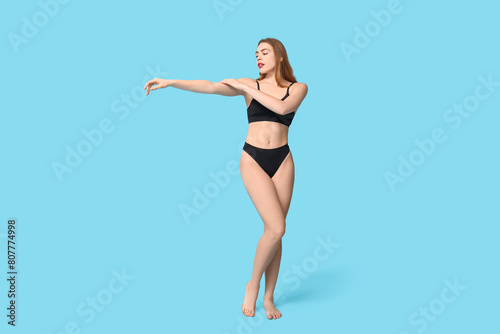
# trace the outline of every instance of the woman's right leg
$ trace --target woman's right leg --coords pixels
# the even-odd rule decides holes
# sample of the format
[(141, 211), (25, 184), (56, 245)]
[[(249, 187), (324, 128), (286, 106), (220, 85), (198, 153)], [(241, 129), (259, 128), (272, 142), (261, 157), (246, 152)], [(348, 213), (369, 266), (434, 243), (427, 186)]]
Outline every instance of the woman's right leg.
[(258, 294), (261, 279), (264, 272), (273, 258), (285, 232), (285, 217), (274, 184), (267, 174), (247, 152), (243, 151), (240, 162), (240, 171), (243, 182), (246, 189), (264, 224), (264, 233), (260, 239), (257, 246), (251, 280), (247, 283), (245, 297), (243, 304), (243, 313), (247, 316), (255, 316), (255, 304)]

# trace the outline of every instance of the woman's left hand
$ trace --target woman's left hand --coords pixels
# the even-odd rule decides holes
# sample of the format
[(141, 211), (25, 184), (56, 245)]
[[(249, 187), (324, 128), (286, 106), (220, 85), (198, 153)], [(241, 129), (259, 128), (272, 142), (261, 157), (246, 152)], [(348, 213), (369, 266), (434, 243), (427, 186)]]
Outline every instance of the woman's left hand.
[(246, 85), (233, 78), (228, 78), (230, 79), (225, 79), (219, 82), (225, 84), (239, 90), (245, 90), (243, 89), (247, 86)]

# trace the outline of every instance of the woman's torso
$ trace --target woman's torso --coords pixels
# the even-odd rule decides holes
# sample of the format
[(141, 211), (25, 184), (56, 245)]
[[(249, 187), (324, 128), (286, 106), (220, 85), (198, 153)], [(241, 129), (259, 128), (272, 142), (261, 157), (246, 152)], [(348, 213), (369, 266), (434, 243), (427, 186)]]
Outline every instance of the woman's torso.
[[(289, 127), (286, 125), (281, 123), (270, 121), (258, 121), (249, 123), (248, 133), (245, 141), (257, 147), (270, 149), (282, 146), (288, 143), (288, 133)], [(287, 88), (292, 82), (285, 83), (287, 87), (274, 87), (259, 80), (261, 91), (278, 99), (281, 99), (287, 95)], [(250, 95), (244, 94), (247, 110), (252, 102), (253, 99)], [(253, 88), (258, 89), (257, 82), (253, 80)], [(293, 88), (289, 88), (289, 94), (290, 95)]]

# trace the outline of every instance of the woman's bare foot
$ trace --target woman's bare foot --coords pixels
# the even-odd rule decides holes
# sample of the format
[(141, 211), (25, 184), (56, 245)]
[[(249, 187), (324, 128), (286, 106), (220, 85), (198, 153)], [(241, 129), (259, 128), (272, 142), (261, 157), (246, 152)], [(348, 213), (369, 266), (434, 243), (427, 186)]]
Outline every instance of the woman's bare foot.
[(280, 318), (282, 314), (281, 313), (274, 305), (274, 299), (268, 299), (264, 298), (264, 307), (266, 311), (267, 317), (269, 319), (276, 319)]
[(246, 285), (246, 290), (242, 307), (242, 311), (245, 316), (254, 317), (255, 315), (255, 309), (256, 301), (258, 296), (259, 288), (261, 286), (255, 286), (250, 280)]

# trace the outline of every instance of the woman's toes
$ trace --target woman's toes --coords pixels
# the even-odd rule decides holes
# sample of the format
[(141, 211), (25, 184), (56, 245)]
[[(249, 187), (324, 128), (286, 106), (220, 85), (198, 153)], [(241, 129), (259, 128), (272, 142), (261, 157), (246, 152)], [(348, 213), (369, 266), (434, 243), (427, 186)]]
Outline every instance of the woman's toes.
[(253, 316), (253, 311), (250, 309), (243, 309), (243, 312), (245, 316), (248, 316), (253, 317), (254, 315)]

